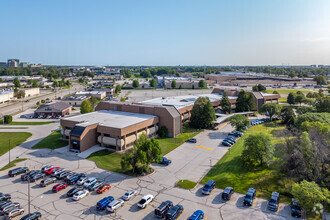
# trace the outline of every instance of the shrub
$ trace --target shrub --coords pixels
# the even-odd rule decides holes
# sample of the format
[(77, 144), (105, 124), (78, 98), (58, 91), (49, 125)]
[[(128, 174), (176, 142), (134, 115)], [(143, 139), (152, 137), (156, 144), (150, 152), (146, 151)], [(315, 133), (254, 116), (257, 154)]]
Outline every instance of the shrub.
[(10, 124), (12, 121), (12, 116), (10, 115), (5, 115), (4, 118), (4, 123), (6, 124)]
[(306, 113), (299, 116), (298, 117), (296, 122), (296, 126), (299, 128), (300, 128), (302, 123), (306, 121), (313, 122), (319, 122), (326, 123), (330, 123), (330, 113)]
[(158, 133), (161, 138), (165, 138), (168, 137), (168, 131), (167, 127), (163, 126), (159, 129)]

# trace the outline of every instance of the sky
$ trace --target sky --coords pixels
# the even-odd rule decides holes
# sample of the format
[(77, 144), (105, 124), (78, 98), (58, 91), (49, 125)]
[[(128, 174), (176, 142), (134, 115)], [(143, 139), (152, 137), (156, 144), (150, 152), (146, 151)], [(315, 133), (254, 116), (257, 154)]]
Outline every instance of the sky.
[(204, 65), (293, 65), (330, 64), (330, 0), (324, 0), (58, 0), (54, 1), (36, 0), (0, 0), (0, 62), (4, 62), (9, 58), (15, 58), (31, 63), (40, 63), (50, 65), (148, 65), (153, 66)]

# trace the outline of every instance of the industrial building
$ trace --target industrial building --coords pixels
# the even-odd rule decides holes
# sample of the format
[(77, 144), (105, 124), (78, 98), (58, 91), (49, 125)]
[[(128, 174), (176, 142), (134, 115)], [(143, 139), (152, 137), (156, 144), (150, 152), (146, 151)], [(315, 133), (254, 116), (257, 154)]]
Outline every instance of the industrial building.
[(64, 116), (70, 114), (72, 110), (72, 106), (64, 102), (59, 102), (51, 104), (47, 105), (42, 105), (35, 110), (34, 115), (39, 116), (45, 116), (43, 117), (51, 116), (55, 118), (55, 117), (60, 116)]
[(82, 96), (93, 97), (102, 99), (106, 97), (106, 91), (78, 91), (80, 92), (76, 92), (76, 96)]
[(11, 100), (14, 96), (14, 90), (8, 89), (3, 89), (5, 90), (0, 90), (0, 103), (6, 102)]
[(25, 93), (25, 97), (36, 96), (40, 94), (40, 90), (37, 86), (37, 88), (19, 88), (19, 91), (24, 91)]

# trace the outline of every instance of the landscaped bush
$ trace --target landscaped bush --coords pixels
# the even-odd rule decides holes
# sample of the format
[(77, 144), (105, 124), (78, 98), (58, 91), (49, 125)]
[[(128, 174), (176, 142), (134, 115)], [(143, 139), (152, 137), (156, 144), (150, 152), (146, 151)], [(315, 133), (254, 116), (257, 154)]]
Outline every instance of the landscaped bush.
[(163, 126), (159, 129), (158, 133), (161, 138), (165, 138), (168, 137), (168, 129), (164, 126)]
[(10, 115), (5, 115), (4, 118), (4, 123), (6, 124), (10, 124), (12, 121), (12, 116)]
[(306, 121), (313, 122), (319, 122), (326, 123), (330, 123), (330, 113), (307, 113), (299, 116), (298, 117), (296, 123), (296, 125), (299, 129), (301, 125), (301, 124)]

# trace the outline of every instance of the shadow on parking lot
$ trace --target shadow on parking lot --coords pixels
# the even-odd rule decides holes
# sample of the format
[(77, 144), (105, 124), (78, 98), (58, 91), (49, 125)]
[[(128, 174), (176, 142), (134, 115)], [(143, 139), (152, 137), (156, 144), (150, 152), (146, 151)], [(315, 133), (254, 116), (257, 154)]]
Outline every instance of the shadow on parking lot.
[(236, 207), (240, 208), (241, 209), (249, 208), (251, 206), (244, 206), (243, 204), (244, 196), (241, 196), (241, 198), (240, 196), (236, 202)]
[(223, 204), (227, 202), (226, 200), (223, 200), (221, 196), (222, 192), (220, 193), (213, 198), (212, 203), (213, 204), (218, 205), (219, 204)]
[(208, 136), (209, 138), (214, 140), (215, 139), (222, 139), (228, 134), (224, 132), (211, 132), (207, 134), (209, 135)]
[(90, 215), (101, 216), (105, 216), (109, 214), (110, 213), (106, 210), (97, 210), (95, 206), (93, 206), (83, 212), (82, 214), (85, 215)]
[(45, 192), (43, 193), (46, 194), (56, 194), (51, 190), (53, 189), (50, 189)]
[(198, 189), (195, 193), (196, 196), (201, 197), (206, 197), (209, 195), (204, 195), (202, 192), (202, 187)]
[(147, 214), (146, 216), (141, 219), (143, 220), (149, 220), (154, 219), (158, 219), (155, 215), (153, 211), (149, 213), (148, 212), (148, 216)]
[(131, 207), (130, 205), (129, 212), (139, 212), (141, 209), (139, 207), (138, 208), (136, 204), (133, 204)]

